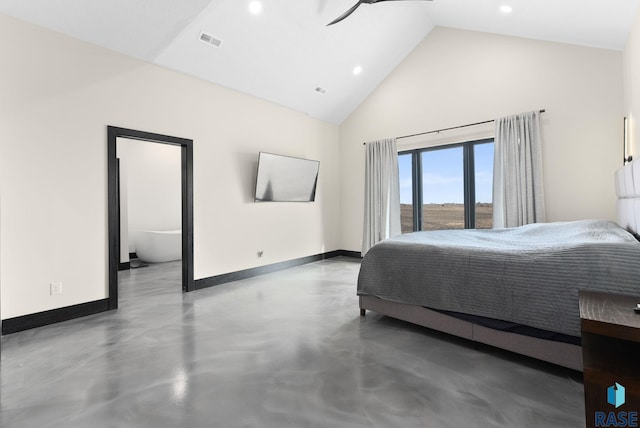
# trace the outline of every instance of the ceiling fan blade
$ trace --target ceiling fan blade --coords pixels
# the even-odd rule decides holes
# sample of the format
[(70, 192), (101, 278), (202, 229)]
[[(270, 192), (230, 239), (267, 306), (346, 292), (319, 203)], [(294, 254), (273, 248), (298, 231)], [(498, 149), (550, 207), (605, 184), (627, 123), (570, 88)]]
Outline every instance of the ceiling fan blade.
[(335, 24), (343, 20), (353, 13), (363, 2), (364, 1), (360, 0), (356, 4), (340, 16), (328, 24), (326, 25), (329, 26)]
[[(359, 0), (358, 3), (344, 13), (340, 16), (328, 24), (326, 25), (329, 26), (335, 24), (343, 20), (353, 13), (360, 5), (364, 3), (369, 4), (374, 4), (379, 2), (388, 1), (418, 1), (416, 0)], [(432, 0), (421, 0), (424, 1), (434, 1)]]
[[(363, 1), (371, 4), (385, 1), (419, 1), (417, 0), (371, 0), (367, 1)], [(423, 1), (434, 1), (432, 0), (420, 0)]]

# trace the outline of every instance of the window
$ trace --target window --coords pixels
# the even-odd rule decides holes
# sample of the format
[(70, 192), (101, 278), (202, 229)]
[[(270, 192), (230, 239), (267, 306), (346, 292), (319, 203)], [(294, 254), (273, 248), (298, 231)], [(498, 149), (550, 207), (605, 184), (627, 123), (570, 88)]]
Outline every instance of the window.
[(423, 230), (478, 228), (487, 229), (492, 227), (492, 215), (493, 139), (489, 139), (435, 148), (420, 149), (402, 152), (398, 155), (399, 167), (401, 215), (402, 233)]

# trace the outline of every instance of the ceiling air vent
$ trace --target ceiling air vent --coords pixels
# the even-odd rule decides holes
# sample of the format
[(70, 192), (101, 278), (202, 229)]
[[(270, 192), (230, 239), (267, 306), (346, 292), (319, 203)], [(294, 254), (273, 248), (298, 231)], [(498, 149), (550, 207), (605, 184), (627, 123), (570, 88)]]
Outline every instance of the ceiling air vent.
[(321, 87), (316, 87), (315, 90), (317, 93), (324, 94), (326, 93), (326, 89), (325, 89)]
[(222, 41), (204, 32), (200, 32), (199, 40), (203, 42), (216, 47), (220, 47)]

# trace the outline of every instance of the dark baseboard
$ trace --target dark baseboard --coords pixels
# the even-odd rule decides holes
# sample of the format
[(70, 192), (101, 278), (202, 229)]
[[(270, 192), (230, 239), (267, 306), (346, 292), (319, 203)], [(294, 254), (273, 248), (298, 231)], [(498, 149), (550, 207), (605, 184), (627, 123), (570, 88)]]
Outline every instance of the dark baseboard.
[(130, 268), (130, 262), (120, 262), (118, 266), (118, 271), (129, 270)]
[(340, 254), (339, 253), (340, 256), (353, 258), (362, 259), (362, 257), (361, 252), (356, 251), (344, 250), (339, 250)]
[(98, 313), (109, 310), (108, 299), (99, 300), (46, 311), (2, 320), (2, 334), (4, 335), (56, 323)]
[(268, 265), (232, 272), (195, 280), (195, 289), (198, 290), (222, 284), (252, 277), (289, 268), (340, 256), (360, 258), (360, 253), (352, 251), (340, 250), (336, 250), (330, 252), (309, 256)]

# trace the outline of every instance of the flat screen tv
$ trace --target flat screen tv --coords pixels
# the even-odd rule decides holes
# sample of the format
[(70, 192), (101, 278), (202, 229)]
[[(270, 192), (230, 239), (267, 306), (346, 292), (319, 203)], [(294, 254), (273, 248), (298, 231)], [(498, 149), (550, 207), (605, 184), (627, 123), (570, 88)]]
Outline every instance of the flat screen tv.
[(319, 161), (304, 159), (261, 152), (259, 156), (255, 195), (255, 202), (310, 202), (315, 200), (318, 173), (319, 169)]

